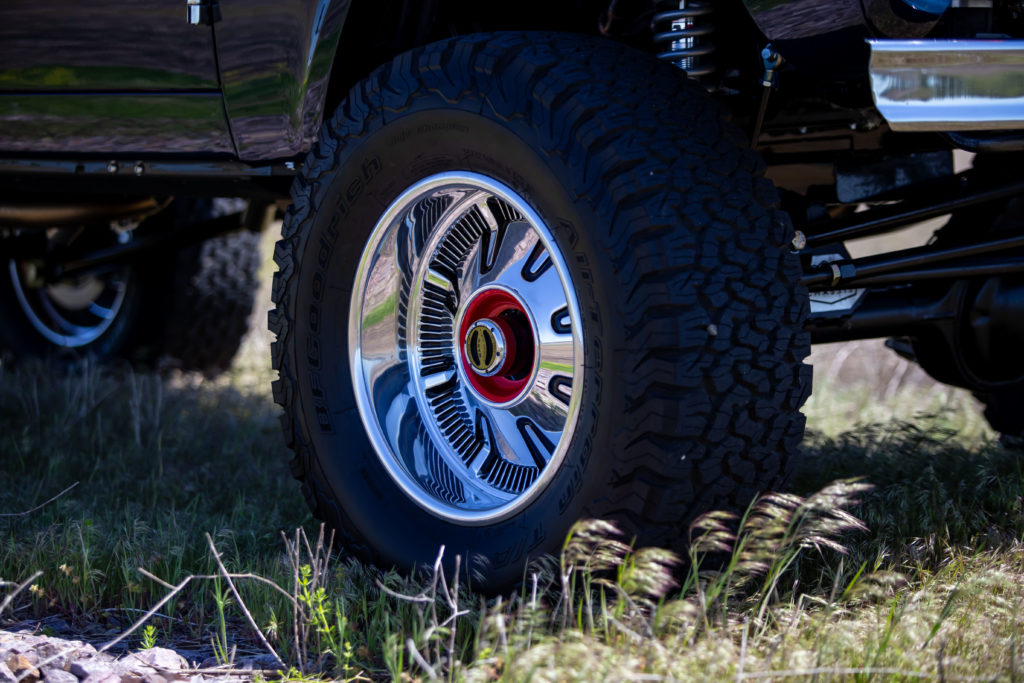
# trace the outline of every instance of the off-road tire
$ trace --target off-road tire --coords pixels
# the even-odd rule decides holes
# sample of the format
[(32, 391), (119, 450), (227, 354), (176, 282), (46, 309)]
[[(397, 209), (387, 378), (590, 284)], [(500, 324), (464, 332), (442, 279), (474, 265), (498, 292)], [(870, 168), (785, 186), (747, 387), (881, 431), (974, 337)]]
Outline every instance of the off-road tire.
[(258, 275), (261, 259), (259, 247), (260, 234), (246, 230), (213, 237), (194, 247), (184, 250), (179, 257), (175, 274), (176, 284), (165, 323), (163, 339), (157, 345), (155, 350), (162, 363), (214, 375), (227, 369), (231, 364), (248, 330), (256, 292), (259, 286)]
[[(132, 264), (124, 272), (128, 282), (124, 302), (109, 328), (90, 343), (69, 349), (43, 337), (30, 323), (17, 300), (5, 268), (0, 279), (0, 348), (9, 359), (37, 357), (68, 363), (89, 356), (99, 362), (126, 361), (141, 367), (194, 369), (212, 375), (228, 368), (247, 330), (258, 285), (257, 277), (260, 263), (259, 235), (248, 230), (216, 236), (172, 254), (161, 253)], [(226, 209), (213, 199), (179, 200), (138, 229), (142, 230), (173, 230), (223, 215)]]
[[(580, 517), (614, 518), (637, 543), (679, 548), (686, 540), (689, 521), (709, 509), (744, 507), (755, 494), (780, 486), (795, 464), (805, 424), (800, 408), (810, 392), (809, 335), (802, 330), (808, 307), (797, 258), (789, 250), (794, 231), (757, 156), (723, 109), (678, 70), (630, 48), (594, 38), (544, 33), (499, 33), (456, 38), (405, 53), (357, 85), (324, 127), (296, 182), (275, 255), (273, 330), (274, 399), (284, 408), (284, 435), (295, 454), (291, 467), (314, 514), (334, 527), (352, 552), (381, 565), (407, 567), (434, 560), (439, 546), (483, 560), (489, 588), (501, 588), (521, 579), (524, 559), (558, 550), (571, 524)], [(586, 358), (580, 414), (569, 453), (551, 482), (526, 509), (496, 524), (462, 525), (433, 516), (409, 500), (386, 472), (366, 435), (353, 392), (347, 326), (354, 275), (374, 224), (399, 192), (425, 176), (451, 169), (485, 174), (515, 189), (548, 221), (579, 296)]]

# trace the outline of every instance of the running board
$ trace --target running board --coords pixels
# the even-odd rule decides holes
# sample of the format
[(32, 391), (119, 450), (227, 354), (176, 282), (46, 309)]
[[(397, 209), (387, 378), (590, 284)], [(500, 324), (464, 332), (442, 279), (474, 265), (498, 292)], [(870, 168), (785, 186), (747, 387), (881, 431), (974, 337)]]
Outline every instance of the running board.
[(1024, 130), (1024, 40), (868, 40), (871, 52), (869, 68), (873, 98), (879, 111), (894, 131)]

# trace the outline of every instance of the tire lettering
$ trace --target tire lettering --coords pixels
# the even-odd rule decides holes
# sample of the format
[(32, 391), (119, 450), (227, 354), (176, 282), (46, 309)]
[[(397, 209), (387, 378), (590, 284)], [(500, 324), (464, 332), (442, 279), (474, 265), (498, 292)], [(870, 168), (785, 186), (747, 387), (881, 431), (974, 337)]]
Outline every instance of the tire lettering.
[(314, 300), (318, 302), (322, 300), (324, 285), (324, 276), (322, 271), (318, 271), (314, 273), (312, 281), (312, 293)]
[(345, 189), (345, 193), (339, 193), (338, 199), (335, 206), (335, 214), (339, 219), (347, 216), (352, 204), (360, 197), (368, 182), (374, 178), (382, 169), (382, 165), (378, 157), (368, 157), (362, 162), (361, 169), (362, 177), (351, 178), (342, 185)]
[(320, 315), (319, 308), (316, 304), (310, 304), (308, 312), (308, 325), (310, 332), (317, 334), (319, 330)]
[(325, 406), (319, 405), (315, 405), (315, 411), (317, 420), (321, 433), (333, 433), (333, 427), (331, 424), (328, 411)]
[(319, 369), (320, 367), (320, 350), (319, 341), (314, 337), (309, 337), (306, 344), (307, 360), (311, 367)]

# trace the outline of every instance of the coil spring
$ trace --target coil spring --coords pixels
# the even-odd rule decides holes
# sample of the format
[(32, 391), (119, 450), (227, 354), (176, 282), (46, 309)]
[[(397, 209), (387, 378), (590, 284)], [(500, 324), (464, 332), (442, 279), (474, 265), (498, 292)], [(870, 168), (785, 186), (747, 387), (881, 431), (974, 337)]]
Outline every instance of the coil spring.
[(713, 74), (715, 66), (708, 58), (715, 50), (710, 38), (714, 30), (710, 20), (712, 6), (707, 0), (676, 0), (666, 4), (678, 7), (657, 12), (652, 19), (653, 40), (660, 50), (658, 57), (674, 64), (685, 71), (689, 77), (696, 78)]

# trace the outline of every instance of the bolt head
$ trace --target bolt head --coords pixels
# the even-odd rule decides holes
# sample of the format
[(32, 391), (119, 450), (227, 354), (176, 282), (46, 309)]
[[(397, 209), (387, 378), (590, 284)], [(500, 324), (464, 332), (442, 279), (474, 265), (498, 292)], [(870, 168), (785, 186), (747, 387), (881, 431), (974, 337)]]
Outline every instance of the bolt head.
[(804, 249), (806, 246), (807, 242), (805, 234), (802, 231), (796, 230), (794, 236), (792, 240), (792, 245), (794, 249), (798, 251)]

